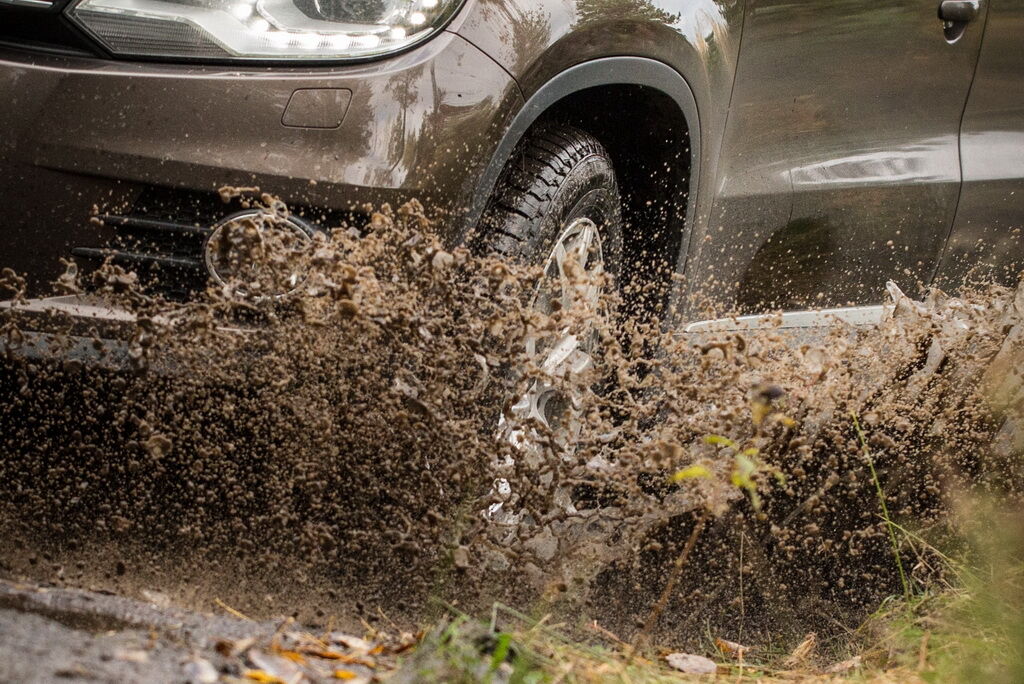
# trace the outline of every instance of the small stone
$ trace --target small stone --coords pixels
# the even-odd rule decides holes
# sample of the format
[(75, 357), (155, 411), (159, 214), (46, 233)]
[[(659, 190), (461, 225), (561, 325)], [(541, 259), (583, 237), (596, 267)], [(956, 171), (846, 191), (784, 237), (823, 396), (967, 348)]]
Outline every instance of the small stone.
[(455, 567), (459, 569), (467, 569), (471, 566), (469, 554), (467, 547), (463, 546), (458, 546), (453, 552), (453, 562)]
[(149, 656), (146, 651), (135, 649), (130, 649), (128, 650), (122, 650), (118, 651), (114, 654), (114, 658), (120, 661), (144, 664), (149, 661)]
[(673, 653), (666, 656), (665, 659), (671, 667), (681, 672), (689, 674), (713, 674), (717, 672), (717, 666), (715, 662), (705, 657), (691, 654), (679, 653)]
[(545, 527), (541, 532), (535, 535), (523, 544), (525, 548), (534, 554), (537, 558), (543, 562), (549, 562), (554, 558), (558, 550), (558, 540), (551, 531), (549, 527)]
[(170, 452), (173, 445), (172, 441), (164, 435), (160, 434), (155, 434), (148, 439), (144, 445), (146, 450), (152, 458), (159, 459), (165, 456)]
[(186, 680), (189, 684), (212, 684), (218, 680), (218, 672), (210, 662), (202, 658), (196, 657), (187, 662), (184, 667), (184, 673)]
[(144, 589), (140, 593), (147, 602), (159, 608), (166, 608), (170, 607), (171, 603), (170, 597), (162, 592)]

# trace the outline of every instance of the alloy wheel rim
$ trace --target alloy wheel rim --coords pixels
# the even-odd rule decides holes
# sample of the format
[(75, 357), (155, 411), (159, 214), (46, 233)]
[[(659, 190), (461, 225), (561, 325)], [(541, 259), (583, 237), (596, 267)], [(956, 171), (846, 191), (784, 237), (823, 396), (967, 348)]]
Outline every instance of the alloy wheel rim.
[[(559, 384), (573, 386), (573, 378), (581, 377), (594, 366), (593, 349), (595, 341), (593, 331), (575, 334), (567, 327), (555, 333), (531, 335), (526, 342), (526, 351), (542, 372), (542, 377), (531, 380), (527, 389), (500, 419), (499, 430), (518, 451), (535, 451), (539, 440), (550, 437), (563, 451), (570, 450), (581, 429), (579, 393), (562, 389)], [(604, 261), (600, 233), (593, 219), (582, 217), (570, 221), (557, 238), (543, 267), (543, 274), (530, 303), (531, 309), (550, 317), (560, 311), (579, 311), (581, 315), (591, 316), (599, 308)]]

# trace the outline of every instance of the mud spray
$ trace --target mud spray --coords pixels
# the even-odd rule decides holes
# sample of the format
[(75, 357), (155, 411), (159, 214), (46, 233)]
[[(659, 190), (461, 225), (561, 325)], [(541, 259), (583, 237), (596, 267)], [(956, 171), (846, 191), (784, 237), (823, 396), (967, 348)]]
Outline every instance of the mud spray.
[[(564, 308), (542, 316), (530, 304), (539, 272), (462, 249), (446, 251), (417, 203), (374, 213), (367, 226), (337, 228), (302, 248), (234, 235), (232, 248), (261, 265), (185, 304), (149, 295), (134, 275), (110, 264), (86, 276), (71, 268), (57, 285), (59, 294), (87, 292), (131, 314), (119, 323), (89, 324), (62, 315), (6, 310), (2, 320), (4, 391), (0, 405), (0, 565), (5, 575), (127, 594), (156, 586), (179, 602), (206, 607), (215, 596), (254, 616), (293, 614), (310, 626), (322, 625), (327, 614), (374, 622), (382, 613), (402, 624), (425, 623), (447, 602), (474, 613), (499, 600), (529, 612), (556, 612), (581, 625), (592, 618), (625, 638), (685, 646), (707, 630), (772, 642), (853, 623), (885, 597), (936, 573), (925, 550), (904, 548), (896, 562), (878, 492), (891, 519), (923, 535), (942, 536), (953, 494), (981, 490), (1019, 495), (1013, 423), (990, 404), (983, 376), (1024, 310), (1011, 291), (991, 290), (952, 300), (934, 292), (921, 304), (897, 294), (896, 313), (880, 327), (862, 331), (838, 325), (799, 344), (775, 331), (682, 336), (656, 320), (625, 320), (611, 285), (601, 307)], [(569, 334), (596, 340), (594, 368), (572, 375), (541, 367), (535, 350)], [(516, 417), (509, 406), (539, 381), (567, 396), (561, 432)], [(267, 295), (296, 274), (304, 285), (284, 297)], [(3, 283), (12, 298), (23, 296), (19, 279), (8, 271)]]

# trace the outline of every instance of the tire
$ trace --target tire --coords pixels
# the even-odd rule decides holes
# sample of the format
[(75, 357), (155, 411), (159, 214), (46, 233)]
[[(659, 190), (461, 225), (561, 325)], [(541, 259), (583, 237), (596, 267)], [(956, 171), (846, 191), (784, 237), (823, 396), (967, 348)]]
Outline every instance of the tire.
[(587, 133), (568, 125), (547, 125), (530, 132), (519, 145), (499, 178), (495, 191), (483, 213), (474, 247), (478, 253), (498, 255), (517, 262), (530, 265), (542, 264), (548, 257), (564, 226), (579, 218), (588, 218), (596, 224), (601, 240), (605, 272), (617, 277), (621, 268), (622, 254), (621, 199), (611, 160), (601, 143)]

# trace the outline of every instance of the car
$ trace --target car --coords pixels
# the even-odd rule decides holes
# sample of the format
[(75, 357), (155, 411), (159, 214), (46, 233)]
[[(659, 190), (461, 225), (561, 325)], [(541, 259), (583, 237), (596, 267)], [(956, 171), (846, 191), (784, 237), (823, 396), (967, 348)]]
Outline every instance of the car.
[(158, 268), (166, 295), (185, 297), (218, 275), (210, 238), (241, 219), (217, 194), (222, 186), (259, 186), (293, 207), (291, 229), (298, 239), (372, 207), (419, 199), (439, 221), (445, 240), (543, 265), (568, 247), (595, 255), (589, 267), (615, 273), (624, 292), (654, 283), (688, 321), (707, 311), (750, 313), (875, 307), (890, 279), (906, 290), (933, 284), (953, 289), (984, 279), (1013, 282), (1024, 264), (1019, 234), (1024, 223), (1024, 52), (1018, 49), (1024, 14), (1021, 0), (538, 0), (0, 0), (0, 194), (5, 205), (0, 256), (41, 294), (70, 257), (87, 266), (110, 260), (139, 271)]

